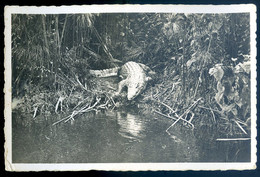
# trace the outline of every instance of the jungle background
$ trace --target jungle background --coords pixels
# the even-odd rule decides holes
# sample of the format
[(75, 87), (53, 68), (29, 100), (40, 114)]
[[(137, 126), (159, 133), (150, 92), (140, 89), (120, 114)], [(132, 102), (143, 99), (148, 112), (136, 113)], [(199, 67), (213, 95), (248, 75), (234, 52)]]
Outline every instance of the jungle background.
[[(152, 113), (156, 116), (175, 120), (169, 128), (173, 127), (177, 122), (188, 128), (201, 130), (205, 134), (217, 134), (224, 138), (238, 138), (250, 138), (250, 26), (249, 13), (229, 14), (181, 14), (159, 13), (127, 13), (114, 14), (106, 13), (102, 14), (77, 14), (31, 15), (16, 14), (12, 15), (12, 101), (13, 114), (20, 114), (24, 116), (14, 116), (12, 121), (21, 126), (29, 127), (33, 124), (40, 124), (45, 121), (52, 125), (74, 121), (83, 114), (94, 114), (101, 111), (138, 107), (138, 112), (143, 114)], [(88, 69), (105, 69), (122, 65), (128, 61), (133, 61), (142, 63), (150, 67), (156, 74), (141, 94), (133, 101), (129, 102), (124, 97), (117, 99), (112, 98), (110, 83), (115, 87), (118, 81), (102, 80), (89, 75)]]

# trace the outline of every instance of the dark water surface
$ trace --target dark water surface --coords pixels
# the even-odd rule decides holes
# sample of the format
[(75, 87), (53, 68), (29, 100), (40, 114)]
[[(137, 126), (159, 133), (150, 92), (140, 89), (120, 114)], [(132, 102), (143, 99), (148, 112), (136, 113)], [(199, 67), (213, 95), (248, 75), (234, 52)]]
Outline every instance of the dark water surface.
[(250, 161), (250, 141), (232, 142), (217, 142), (213, 130), (207, 127), (192, 130), (181, 125), (177, 124), (169, 130), (170, 134), (165, 131), (172, 123), (172, 121), (152, 114), (144, 116), (136, 113), (114, 111), (114, 112), (99, 113), (95, 115), (85, 114), (79, 117), (72, 122), (61, 123), (52, 127), (50, 122), (36, 123), (29, 127), (24, 127), (18, 126), (13, 120), (13, 142), (12, 146), (13, 156), (13, 163), (103, 163), (108, 162), (112, 163), (125, 162), (246, 162)]

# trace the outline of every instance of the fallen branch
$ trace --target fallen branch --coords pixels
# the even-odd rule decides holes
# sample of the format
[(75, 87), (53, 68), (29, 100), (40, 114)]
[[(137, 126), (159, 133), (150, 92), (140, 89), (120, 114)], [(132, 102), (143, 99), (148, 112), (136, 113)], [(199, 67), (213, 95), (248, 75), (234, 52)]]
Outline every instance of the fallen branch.
[(53, 126), (63, 121), (64, 120), (66, 120), (69, 116), (70, 118), (70, 115), (66, 117), (61, 119), (61, 120), (58, 121), (52, 124), (52, 126)]
[[(168, 132), (168, 130), (172, 127), (180, 120), (184, 120), (186, 119), (181, 118), (190, 111), (190, 109), (198, 103), (198, 101), (199, 101), (203, 98), (200, 98), (192, 104), (182, 115), (178, 117), (178, 118), (171, 126), (167, 128), (166, 132)], [(191, 123), (190, 122), (186, 120), (187, 122)], [(194, 128), (194, 127), (195, 126), (191, 127)], [(175, 114), (176, 116), (176, 113)]]
[(157, 102), (163, 105), (169, 109), (172, 113), (176, 113), (178, 111), (174, 111), (171, 107), (164, 103), (156, 100)]
[(220, 138), (216, 139), (216, 141), (240, 141), (251, 140), (251, 138)]
[(52, 124), (52, 126), (53, 126), (63, 121), (67, 122), (68, 121), (72, 119), (74, 119), (74, 117), (80, 113), (84, 113), (87, 112), (92, 111), (92, 108), (93, 110), (95, 106), (99, 103), (101, 99), (99, 98), (93, 105), (88, 107), (89, 108), (85, 108), (88, 106), (86, 104), (84, 107), (77, 111), (73, 111), (72, 114)]
[[(176, 121), (178, 118), (179, 120), (179, 117), (177, 118), (172, 117), (162, 113), (158, 111), (154, 110), (155, 113), (156, 111), (156, 113), (165, 117)], [(182, 118), (180, 118), (180, 119), (189, 124), (193, 127), (195, 126), (190, 122)]]
[(194, 128), (194, 126), (190, 121), (186, 121), (188, 120), (181, 118), (183, 117), (178, 116), (177, 112), (176, 114), (177, 111), (173, 110), (171, 107), (164, 103), (157, 100), (155, 101), (163, 105), (168, 108), (171, 112), (172, 113), (174, 113), (177, 118), (172, 117), (168, 115), (166, 115), (162, 113), (155, 110), (154, 112), (155, 112), (165, 117), (175, 120), (179, 119), (179, 118), (185, 122), (189, 124)]
[(248, 126), (246, 123), (241, 120), (237, 118), (235, 118), (237, 122), (245, 126)]
[(233, 120), (236, 124), (243, 132), (243, 133), (247, 134), (247, 133), (239, 123), (235, 120)]
[(176, 120), (178, 119), (164, 114), (158, 111), (154, 110), (154, 112), (165, 117), (171, 119)]

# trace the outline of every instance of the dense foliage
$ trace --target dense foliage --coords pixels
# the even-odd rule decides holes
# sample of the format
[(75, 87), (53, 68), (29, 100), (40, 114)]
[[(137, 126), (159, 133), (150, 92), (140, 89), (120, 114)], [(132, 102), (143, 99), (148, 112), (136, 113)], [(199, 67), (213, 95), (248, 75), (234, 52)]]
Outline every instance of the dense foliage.
[(88, 14), (32, 15), (12, 15), (12, 40), (13, 98), (22, 97), (25, 104), (21, 107), (35, 118), (40, 109), (42, 114), (52, 114), (60, 110), (75, 113), (75, 107), (85, 103), (87, 97), (89, 101), (88, 108), (81, 109), (85, 111), (92, 105), (102, 102), (108, 109), (111, 98), (103, 91), (98, 89), (100, 85), (88, 75), (87, 69), (102, 69), (120, 65), (129, 60), (144, 63), (157, 73), (156, 77), (138, 99), (135, 103), (142, 103), (142, 111), (155, 111), (167, 116), (187, 120), (190, 124), (193, 119), (197, 126), (207, 124), (216, 126), (219, 131), (227, 135), (237, 135), (246, 136), (249, 132), (250, 110), (250, 35), (249, 14), (198, 14), (131, 13), (127, 14)]

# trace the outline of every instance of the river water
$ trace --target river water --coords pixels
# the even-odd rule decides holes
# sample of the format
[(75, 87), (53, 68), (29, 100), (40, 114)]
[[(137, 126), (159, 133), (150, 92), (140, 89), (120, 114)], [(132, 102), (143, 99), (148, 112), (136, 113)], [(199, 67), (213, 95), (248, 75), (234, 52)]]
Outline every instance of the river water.
[(12, 146), (12, 157), (13, 163), (109, 163), (132, 162), (246, 162), (250, 161), (250, 141), (230, 141), (222, 142), (216, 141), (217, 136), (211, 127), (203, 126), (198, 129), (193, 130), (184, 126), (179, 122), (167, 132), (165, 130), (173, 123), (172, 121), (153, 114), (145, 116), (134, 111), (130, 112), (122, 111), (109, 111), (104, 113), (90, 114), (84, 114), (75, 119), (73, 122), (63, 123), (53, 126), (51, 124), (51, 120), (38, 123), (34, 123), (28, 127), (23, 127), (17, 124), (13, 121), (12, 135), (13, 139)]

